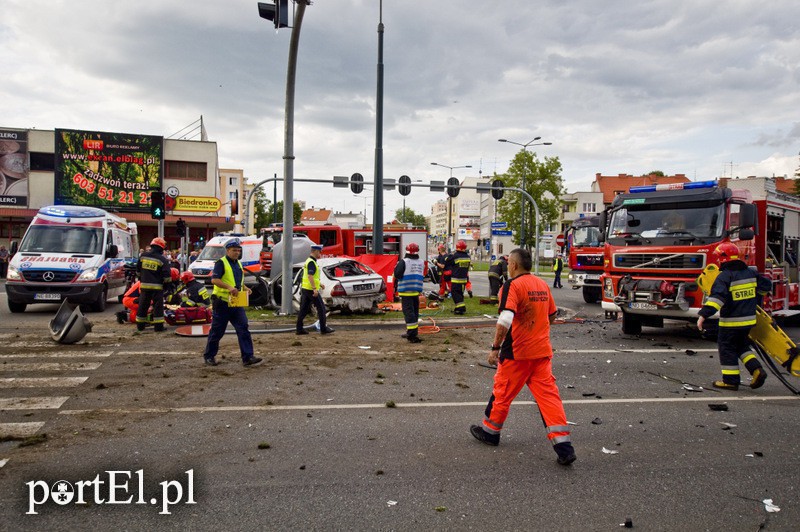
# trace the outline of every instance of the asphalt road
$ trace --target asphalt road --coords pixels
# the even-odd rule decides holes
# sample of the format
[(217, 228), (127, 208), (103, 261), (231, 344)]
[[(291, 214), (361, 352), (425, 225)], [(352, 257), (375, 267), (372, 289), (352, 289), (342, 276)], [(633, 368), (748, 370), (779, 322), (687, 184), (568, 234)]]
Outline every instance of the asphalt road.
[[(0, 424), (42, 423), (36, 434), (47, 433), (47, 441), (20, 449), (18, 440), (0, 443), (0, 518), (8, 530), (157, 529), (465, 530), (470, 529), (542, 530), (618, 530), (627, 518), (640, 530), (796, 530), (800, 519), (798, 459), (800, 403), (772, 376), (762, 389), (735, 392), (689, 391), (682, 385), (706, 386), (719, 372), (715, 346), (681, 323), (646, 331), (639, 337), (622, 336), (618, 323), (604, 321), (598, 305), (585, 305), (579, 292), (567, 288), (552, 291), (568, 322), (553, 325), (554, 368), (572, 429), (579, 461), (567, 469), (557, 465), (528, 390), (522, 392), (506, 423), (499, 448), (479, 444), (468, 433), (469, 424), (480, 422), (491, 387), (492, 371), (482, 366), (492, 334), (491, 322), (460, 327), (456, 321), (440, 322), (442, 329), (411, 350), (398, 342), (399, 324), (376, 327), (333, 320), (338, 330), (332, 337), (306, 336), (301, 345), (292, 334), (257, 336), (256, 347), (268, 363), (248, 370), (236, 363), (234, 337), (222, 341), (229, 354), (220, 370), (201, 368), (198, 357), (205, 340), (135, 333), (113, 322), (114, 304), (102, 315), (88, 315), (98, 325), (83, 343), (56, 347), (43, 332), (55, 308), (33, 307), (23, 315), (10, 315), (0, 294)], [(95, 479), (99, 474), (101, 503), (34, 506), (31, 516), (31, 499), (43, 498), (46, 487)], [(142, 504), (108, 505), (108, 470), (142, 472)], [(24, 387), (22, 378), (86, 378), (75, 385)], [(182, 501), (160, 515), (162, 488), (176, 501), (178, 481), (182, 483)], [(134, 472), (127, 488), (117, 488), (116, 499), (140, 499)], [(185, 504), (190, 487), (186, 471), (192, 471), (192, 504)], [(764, 499), (771, 499), (780, 511), (767, 513)], [(708, 404), (725, 404), (728, 411), (712, 411)], [(86, 486), (86, 500), (95, 498), (92, 484)], [(476, 297), (484, 292), (474, 277)]]

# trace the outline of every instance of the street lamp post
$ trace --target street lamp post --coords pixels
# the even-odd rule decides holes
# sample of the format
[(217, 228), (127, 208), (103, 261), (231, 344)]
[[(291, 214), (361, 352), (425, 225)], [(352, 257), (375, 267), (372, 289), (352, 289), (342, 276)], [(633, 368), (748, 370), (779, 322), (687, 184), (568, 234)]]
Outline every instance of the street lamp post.
[[(525, 197), (520, 197), (521, 207), (521, 242), (523, 247), (527, 247), (526, 232)], [(525, 144), (505, 139), (498, 139), (499, 142), (508, 143), (520, 146), (527, 154), (527, 148), (530, 146), (543, 145), (552, 145), (552, 142), (535, 142), (542, 138), (538, 136)], [(526, 165), (523, 161), (522, 176), (522, 189), (526, 191)], [(536, 252), (538, 256), (538, 248)]]
[[(448, 245), (453, 245), (452, 238), (452, 197), (448, 195), (448, 203), (447, 222), (448, 226), (447, 231)], [(453, 169), (467, 168), (471, 168), (473, 167), (470, 165), (450, 166), (431, 161), (431, 165), (440, 166), (449, 169), (450, 173), (450, 178), (453, 178)]]

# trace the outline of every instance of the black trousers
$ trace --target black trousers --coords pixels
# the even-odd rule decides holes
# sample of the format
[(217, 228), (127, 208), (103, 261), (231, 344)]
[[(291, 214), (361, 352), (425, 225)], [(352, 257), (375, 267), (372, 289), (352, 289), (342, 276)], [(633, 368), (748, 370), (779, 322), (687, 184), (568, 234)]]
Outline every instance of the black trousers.
[(451, 292), (453, 301), (455, 305), (454, 312), (458, 314), (462, 314), (466, 312), (466, 305), (464, 302), (464, 295), (465, 283), (455, 282), (455, 280), (452, 284)]
[(719, 327), (718, 334), (718, 346), (720, 363), (722, 372), (723, 382), (730, 384), (740, 384), (739, 360), (743, 362), (748, 372), (752, 374), (755, 370), (763, 367), (750, 346), (749, 332), (752, 327)]
[(416, 337), (418, 336), (419, 316), (419, 295), (413, 296), (401, 296), (401, 306), (406, 326), (406, 333), (408, 338)]
[(165, 324), (164, 311), (164, 294), (163, 290), (156, 290), (140, 289), (139, 305), (136, 318), (136, 323), (149, 323), (148, 317), (148, 313), (151, 303), (153, 308), (152, 319), (152, 323), (157, 324)]
[(490, 299), (495, 302), (498, 298), (498, 294), (500, 289), (502, 285), (501, 279), (493, 276), (489, 276), (490, 294)]
[(560, 288), (562, 287), (561, 278), (561, 270), (559, 270), (555, 272), (555, 276), (554, 280), (553, 287)]
[(305, 318), (311, 311), (312, 305), (316, 308), (317, 314), (320, 324), (320, 330), (323, 331), (326, 329), (326, 310), (321, 295), (313, 296), (313, 290), (301, 289), (301, 297), (300, 308), (297, 319), (296, 326), (296, 331), (301, 331), (303, 328), (303, 322)]

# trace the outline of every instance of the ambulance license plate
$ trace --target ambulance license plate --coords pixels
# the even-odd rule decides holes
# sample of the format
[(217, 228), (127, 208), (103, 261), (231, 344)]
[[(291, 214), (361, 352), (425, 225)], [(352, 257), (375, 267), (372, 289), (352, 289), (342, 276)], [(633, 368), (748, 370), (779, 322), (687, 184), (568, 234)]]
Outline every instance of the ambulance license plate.
[(61, 301), (61, 293), (37, 293), (33, 295), (35, 300), (44, 301)]
[(632, 302), (629, 304), (629, 308), (639, 310), (657, 310), (657, 306), (653, 304), (644, 302)]

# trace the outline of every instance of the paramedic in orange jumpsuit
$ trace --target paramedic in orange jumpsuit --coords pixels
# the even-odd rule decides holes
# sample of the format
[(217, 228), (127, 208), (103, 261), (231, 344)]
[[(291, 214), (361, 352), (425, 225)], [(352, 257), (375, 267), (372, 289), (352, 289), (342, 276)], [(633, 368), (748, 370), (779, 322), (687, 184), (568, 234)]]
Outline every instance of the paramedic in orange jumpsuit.
[(530, 252), (520, 248), (510, 252), (508, 268), (509, 279), (502, 288), (499, 309), (500, 313), (493, 344), (487, 361), (491, 364), (497, 364), (492, 395), (486, 408), (482, 425), (472, 425), (469, 430), (475, 438), (486, 444), (495, 446), (499, 444), (501, 432), (512, 402), (526, 384), (530, 389), (538, 407), (549, 439), (558, 455), (558, 463), (566, 466), (575, 461), (576, 455), (571, 443), (570, 432), (563, 406), (552, 370), (552, 348), (550, 342), (550, 326), (556, 315), (557, 309), (547, 283), (531, 273), (532, 261)]

